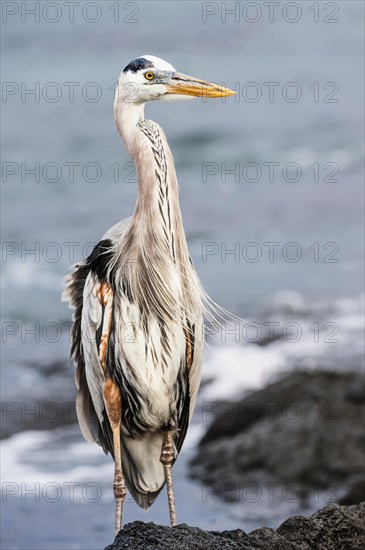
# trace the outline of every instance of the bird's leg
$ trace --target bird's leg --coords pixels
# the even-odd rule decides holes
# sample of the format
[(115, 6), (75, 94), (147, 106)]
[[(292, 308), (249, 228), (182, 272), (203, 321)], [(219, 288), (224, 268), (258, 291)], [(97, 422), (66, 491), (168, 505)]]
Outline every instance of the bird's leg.
[(166, 431), (164, 434), (164, 438), (162, 446), (161, 455), (160, 460), (164, 467), (165, 479), (167, 487), (168, 503), (169, 503), (170, 521), (171, 527), (176, 525), (176, 512), (172, 476), (172, 466), (174, 459), (174, 450), (173, 435), (171, 431)]
[(115, 516), (115, 535), (120, 531), (122, 524), (122, 513), (124, 500), (127, 493), (123, 474), (121, 456), (120, 437), (121, 415), (121, 395), (119, 387), (117, 385), (112, 379), (108, 378), (104, 385), (104, 400), (109, 421), (112, 429), (115, 467), (114, 480), (113, 487), (116, 505)]

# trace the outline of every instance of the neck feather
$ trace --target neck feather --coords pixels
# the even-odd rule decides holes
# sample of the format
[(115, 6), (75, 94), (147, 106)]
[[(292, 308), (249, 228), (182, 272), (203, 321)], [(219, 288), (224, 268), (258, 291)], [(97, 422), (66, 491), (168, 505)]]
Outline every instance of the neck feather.
[(115, 111), (117, 126), (128, 152), (135, 163), (138, 176), (138, 196), (133, 216), (120, 248), (119, 264), (122, 270), (121, 278), (130, 285), (129, 291), (135, 302), (140, 304), (141, 311), (152, 311), (162, 319), (173, 319), (184, 309), (191, 319), (195, 319), (197, 303), (200, 303), (200, 285), (191, 263), (183, 227), (178, 195), (178, 186), (173, 158), (163, 131), (156, 123), (144, 119), (144, 105), (122, 103), (117, 104)]
[(174, 259), (182, 252), (181, 247), (187, 249), (180, 210), (178, 194), (178, 186), (172, 154), (163, 131), (157, 124), (149, 120), (144, 119), (144, 105), (140, 104), (119, 102), (116, 108), (116, 119), (117, 127), (128, 152), (134, 161), (138, 177), (138, 196), (130, 230), (133, 234), (134, 242), (139, 243), (141, 238), (148, 238), (151, 244), (157, 241), (159, 247), (169, 251)]

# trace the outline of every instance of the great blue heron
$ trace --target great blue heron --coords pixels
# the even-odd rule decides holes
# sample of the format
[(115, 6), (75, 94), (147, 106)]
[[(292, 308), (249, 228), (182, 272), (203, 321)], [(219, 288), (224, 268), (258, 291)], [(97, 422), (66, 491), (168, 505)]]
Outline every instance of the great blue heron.
[(184, 440), (195, 402), (200, 380), (200, 368), (203, 343), (203, 314), (206, 297), (190, 259), (179, 206), (178, 187), (173, 158), (163, 130), (155, 123), (144, 118), (144, 103), (153, 100), (166, 100), (187, 97), (224, 97), (235, 93), (229, 89), (182, 74), (167, 62), (154, 56), (145, 55), (129, 63), (121, 73), (115, 95), (114, 110), (117, 128), (138, 172), (138, 196), (133, 216), (116, 224), (107, 231), (85, 262), (76, 265), (73, 272), (66, 280), (65, 297), (75, 309), (71, 353), (76, 360), (77, 414), (81, 430), (86, 440), (100, 444), (106, 453), (110, 452), (115, 460), (114, 491), (116, 503), (115, 527), (117, 533), (121, 527), (122, 511), (127, 487), (137, 503), (146, 510), (153, 503), (166, 482), (171, 525), (176, 524), (176, 517), (171, 469)]

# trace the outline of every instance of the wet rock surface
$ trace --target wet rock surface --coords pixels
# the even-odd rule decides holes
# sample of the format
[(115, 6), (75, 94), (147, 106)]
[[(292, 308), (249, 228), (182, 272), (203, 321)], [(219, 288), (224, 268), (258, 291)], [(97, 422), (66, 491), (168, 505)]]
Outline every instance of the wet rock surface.
[(126, 525), (117, 536), (113, 544), (109, 545), (105, 550), (207, 550), (233, 550), (237, 549), (248, 550), (346, 550), (359, 550), (365, 547), (365, 502), (359, 505), (347, 506), (332, 505), (321, 510), (310, 517), (295, 516), (287, 520), (276, 530), (268, 528), (257, 529), (249, 534), (240, 529), (222, 532), (206, 531), (182, 524), (172, 528), (151, 523), (135, 522)]
[(239, 487), (246, 487), (252, 484), (260, 488), (270, 486), (289, 487), (303, 503), (316, 492), (322, 492), (322, 500), (318, 502), (318, 508), (332, 502), (340, 502), (344, 504), (355, 504), (365, 499), (363, 491), (365, 482), (364, 465), (364, 437), (365, 397), (363, 376), (355, 372), (343, 373), (319, 371), (296, 371), (276, 382), (236, 402), (216, 403), (213, 408), (218, 412), (199, 445), (198, 451), (191, 465), (191, 476), (206, 483), (212, 493), (231, 502), (238, 501)]

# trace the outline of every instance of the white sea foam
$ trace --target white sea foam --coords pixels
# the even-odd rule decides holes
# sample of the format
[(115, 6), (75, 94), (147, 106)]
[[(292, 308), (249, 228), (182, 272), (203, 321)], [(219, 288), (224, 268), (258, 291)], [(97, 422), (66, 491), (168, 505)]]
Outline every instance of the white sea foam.
[(224, 399), (228, 399), (236, 395), (245, 390), (254, 389), (262, 385), (267, 377), (274, 372), (276, 372), (286, 364), (285, 355), (279, 350), (272, 350), (267, 347), (263, 348), (253, 344), (247, 344), (243, 346), (238, 345), (220, 346), (209, 350), (207, 359), (203, 366), (203, 380), (206, 379), (207, 383), (203, 385), (200, 396), (204, 400), (208, 399), (213, 400)]
[[(305, 302), (300, 293), (289, 291), (281, 291), (274, 295), (270, 301), (272, 314), (259, 327), (269, 322), (278, 324), (277, 332), (282, 337), (264, 346), (246, 342), (232, 343), (233, 335), (229, 344), (213, 347), (207, 350), (205, 361), (203, 365), (203, 385), (199, 398), (207, 400), (231, 399), (245, 391), (259, 389), (276, 374), (290, 369), (297, 363), (307, 368), (321, 368), (326, 361), (331, 358), (333, 370), (338, 369), (339, 358), (360, 355), (363, 351), (364, 337), (363, 295), (331, 301), (324, 300), (307, 307), (307, 316), (298, 318), (298, 310), (304, 312)], [(341, 368), (348, 367), (345, 362)], [(295, 311), (297, 316), (292, 316)]]

